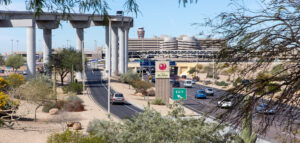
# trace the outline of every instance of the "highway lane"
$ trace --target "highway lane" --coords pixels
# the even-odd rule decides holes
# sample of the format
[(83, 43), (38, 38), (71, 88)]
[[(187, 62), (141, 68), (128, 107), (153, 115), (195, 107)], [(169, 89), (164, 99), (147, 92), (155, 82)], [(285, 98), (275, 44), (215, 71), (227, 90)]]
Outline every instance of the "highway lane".
[[(197, 90), (208, 88), (212, 88), (211, 87), (197, 84), (193, 84), (193, 88), (187, 88), (187, 100), (183, 102), (185, 103), (183, 105), (188, 108), (198, 113), (208, 115), (213, 118), (218, 118), (221, 114), (226, 112), (227, 109), (222, 109), (217, 107), (217, 98), (226, 94), (226, 91), (224, 90), (213, 88), (214, 92), (214, 96), (207, 96), (207, 99), (195, 99), (194, 96)], [(278, 137), (281, 136), (285, 136), (292, 137), (288, 133), (283, 131), (283, 127), (279, 122), (275, 120), (274, 124), (268, 129), (264, 137), (273, 142), (280, 142)], [(261, 127), (259, 123), (264, 115), (256, 113), (255, 113), (253, 117), (253, 123), (254, 127), (252, 128), (256, 128)], [(279, 114), (281, 119), (283, 119), (286, 117), (283, 115)], [(300, 140), (300, 136), (298, 133), (295, 137)], [(181, 88), (183, 88), (183, 82), (181, 82)], [(275, 116), (273, 115), (265, 115), (268, 116)]]
[[(107, 109), (107, 86), (106, 81), (102, 80), (101, 72), (99, 71), (95, 71), (87, 70), (86, 73), (88, 82), (87, 83), (87, 87), (89, 87), (91, 92), (91, 94), (97, 103), (98, 102), (106, 111)], [(129, 118), (130, 117), (134, 116), (138, 113), (144, 111), (134, 106), (127, 102), (124, 103), (126, 104), (111, 104), (110, 109), (111, 109), (111, 113), (117, 116), (121, 119)], [(112, 89), (111, 93), (113, 94), (114, 92)]]

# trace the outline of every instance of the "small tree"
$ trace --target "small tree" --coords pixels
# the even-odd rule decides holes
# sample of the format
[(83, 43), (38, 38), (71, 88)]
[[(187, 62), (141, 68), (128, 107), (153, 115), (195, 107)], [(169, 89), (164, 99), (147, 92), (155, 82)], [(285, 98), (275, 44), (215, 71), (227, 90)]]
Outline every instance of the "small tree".
[(5, 65), (5, 61), (3, 56), (0, 54), (0, 66)]
[(196, 72), (196, 67), (191, 67), (188, 72), (190, 74), (192, 74)]
[(5, 66), (12, 67), (13, 69), (13, 71), (15, 71), (21, 67), (25, 62), (25, 59), (20, 55), (9, 55), (6, 60), (5, 62)]
[(42, 106), (46, 103), (51, 102), (49, 101), (53, 100), (57, 98), (52, 94), (52, 84), (50, 80), (50, 79), (47, 78), (49, 77), (38, 75), (37, 76), (31, 79), (25, 84), (19, 88), (19, 92), (22, 93), (23, 98), (27, 100), (36, 104), (37, 104), (36, 108), (35, 109), (35, 115), (34, 119), (36, 122), (36, 111)]
[(183, 116), (180, 116), (181, 110), (172, 112), (174, 114), (169, 114), (169, 116), (163, 116), (159, 113), (150, 108), (146, 108), (144, 112), (138, 114), (130, 119), (126, 120), (122, 124), (115, 122), (109, 121), (95, 120), (89, 123), (87, 131), (91, 135), (102, 137), (104, 136), (107, 140), (107, 142), (143, 142), (147, 143), (154, 142), (152, 143), (169, 142), (178, 142), (182, 143), (187, 142), (197, 142), (204, 143), (208, 142), (219, 143), (225, 143), (229, 142), (233, 143), (237, 142), (241, 142), (241, 140), (236, 133), (220, 133), (224, 130), (224, 126), (216, 124), (217, 123), (206, 122), (204, 118), (197, 119), (195, 118), (180, 118)]
[[(82, 56), (81, 52), (78, 52), (72, 48), (70, 49), (64, 49), (58, 52), (58, 53), (51, 56), (50, 61), (48, 66), (51, 67), (55, 67), (57, 71), (57, 72), (60, 76), (60, 79), (63, 86), (64, 84), (64, 79), (72, 70), (77, 71), (81, 71), (82, 69), (82, 60), (81, 56)], [(72, 74), (71, 76), (73, 76)]]

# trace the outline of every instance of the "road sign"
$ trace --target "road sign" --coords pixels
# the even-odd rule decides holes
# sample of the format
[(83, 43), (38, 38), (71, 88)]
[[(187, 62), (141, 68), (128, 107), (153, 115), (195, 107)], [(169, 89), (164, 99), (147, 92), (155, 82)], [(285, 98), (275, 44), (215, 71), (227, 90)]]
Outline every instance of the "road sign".
[(158, 79), (165, 79), (170, 78), (170, 68), (169, 61), (156, 61), (155, 66), (155, 78)]
[(173, 88), (173, 100), (186, 100), (187, 99), (187, 95), (186, 88)]
[(194, 74), (190, 75), (193, 77), (194, 77)]
[(152, 76), (150, 74), (149, 79), (150, 80), (152, 80)]

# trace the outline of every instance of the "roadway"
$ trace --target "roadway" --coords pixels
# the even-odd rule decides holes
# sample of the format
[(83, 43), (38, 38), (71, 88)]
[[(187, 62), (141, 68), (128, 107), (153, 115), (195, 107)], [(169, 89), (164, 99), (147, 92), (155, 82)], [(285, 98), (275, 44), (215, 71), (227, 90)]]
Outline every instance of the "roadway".
[[(221, 114), (225, 113), (228, 109), (224, 109), (220, 108), (217, 107), (217, 99), (221, 96), (225, 95), (226, 91), (224, 90), (213, 88), (214, 92), (214, 96), (207, 96), (207, 99), (195, 99), (195, 94), (197, 90), (208, 88), (212, 88), (207, 86), (197, 84), (193, 84), (193, 88), (187, 88), (187, 100), (183, 102), (183, 105), (188, 108), (200, 114), (204, 115), (208, 115), (210, 118), (217, 119)], [(281, 136), (290, 136), (288, 133), (283, 131), (284, 126), (280, 124), (280, 122), (275, 120), (274, 125), (273, 123), (270, 127), (268, 131), (267, 129), (264, 139), (265, 138), (273, 143), (280, 142), (278, 137)], [(255, 113), (253, 117), (253, 127), (254, 129), (260, 127), (260, 120), (261, 122), (263, 116), (261, 114)], [(231, 116), (226, 120), (229, 124), (233, 124), (229, 122), (231, 117), (233, 118), (233, 116)], [(279, 118), (284, 118), (284, 115), (278, 113), (275, 114), (279, 114)], [(296, 139), (300, 139), (299, 134), (297, 134)], [(181, 88), (183, 88), (183, 82), (181, 82)], [(237, 109), (233, 109), (233, 115), (235, 112), (234, 110), (238, 110)], [(276, 116), (274, 115), (265, 115), (268, 116)]]
[[(94, 99), (100, 106), (106, 110), (108, 109), (107, 104), (107, 88), (108, 90), (107, 86), (106, 81), (102, 80), (101, 71), (94, 71), (88, 70), (86, 71), (87, 79), (88, 82), (87, 82), (86, 86), (90, 89), (91, 95)], [(110, 109), (111, 113), (120, 118), (120, 119), (124, 119), (129, 118), (134, 116), (138, 113), (144, 111), (134, 106), (127, 102), (124, 103), (126, 104), (111, 104), (110, 102)], [(115, 91), (111, 90), (112, 95)]]

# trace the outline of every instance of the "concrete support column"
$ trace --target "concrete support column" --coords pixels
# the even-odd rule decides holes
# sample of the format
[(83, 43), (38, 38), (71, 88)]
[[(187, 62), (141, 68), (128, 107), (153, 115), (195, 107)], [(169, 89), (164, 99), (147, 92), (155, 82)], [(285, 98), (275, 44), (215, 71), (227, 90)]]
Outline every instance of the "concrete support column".
[(50, 29), (43, 29), (43, 35), (44, 43), (43, 56), (43, 60), (44, 68), (47, 73), (50, 71), (52, 71), (48, 69), (47, 65), (49, 61), (49, 58), (51, 54), (52, 44), (52, 30)]
[(36, 42), (35, 38), (36, 40), (35, 33), (35, 25), (34, 23), (32, 27), (28, 27), (27, 30), (27, 39), (26, 43), (27, 51), (27, 72), (29, 76), (34, 76), (36, 71), (36, 43), (34, 42)]
[(116, 27), (112, 27), (111, 48), (112, 48), (111, 51), (112, 51), (111, 56), (112, 68), (111, 66), (112, 70), (112, 74), (115, 76), (119, 75), (118, 74), (118, 28)]
[(105, 53), (106, 51), (105, 57), (106, 61), (105, 59), (105, 72), (106, 76), (108, 76), (108, 72), (106, 72), (110, 70), (109, 67), (109, 63), (111, 63), (111, 61), (110, 61), (108, 53), (109, 53), (109, 26), (105, 26), (105, 46), (106, 50)]
[[(77, 34), (76, 43), (77, 43), (76, 46), (76, 50), (79, 51), (84, 52), (84, 32), (83, 28), (76, 28), (76, 34), (77, 32), (76, 36)], [(81, 72), (77, 72), (76, 74), (76, 78), (82, 80), (82, 74)]]
[(124, 40), (125, 42), (125, 46), (124, 49), (125, 47), (124, 56), (124, 72), (127, 73), (128, 71), (128, 40), (129, 28), (127, 27), (124, 28), (125, 36)]
[(83, 49), (84, 36), (84, 32), (83, 28), (76, 28), (77, 37), (76, 40), (76, 44), (77, 42), (76, 47), (77, 51), (82, 51)]
[(125, 72), (125, 36), (124, 29), (123, 27), (119, 27), (118, 29), (119, 41), (119, 59), (118, 64), (119, 62), (118, 70), (120, 74), (124, 74)]

